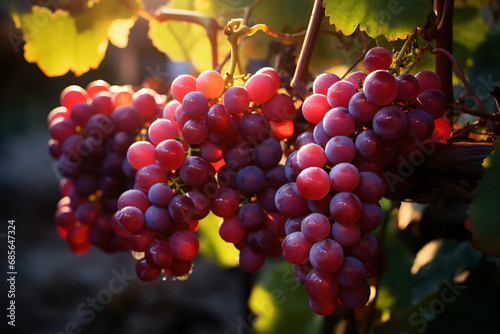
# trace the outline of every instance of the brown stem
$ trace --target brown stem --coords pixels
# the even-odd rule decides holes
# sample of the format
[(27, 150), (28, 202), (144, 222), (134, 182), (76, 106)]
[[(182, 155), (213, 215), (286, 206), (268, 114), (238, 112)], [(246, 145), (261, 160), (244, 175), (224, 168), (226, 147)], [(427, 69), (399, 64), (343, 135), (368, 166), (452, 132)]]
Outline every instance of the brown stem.
[(262, 0), (256, 0), (253, 4), (245, 8), (244, 15), (244, 19), (247, 23), (248, 21), (250, 16), (253, 11), (256, 7), (261, 1)]
[(367, 51), (365, 50), (363, 50), (363, 51), (359, 58), (352, 64), (351, 65), (341, 78), (342, 79), (344, 79), (348, 74), (350, 72), (355, 68), (355, 66), (363, 60)]
[[(436, 0), (434, 5), (437, 12), (437, 16), (438, 20), (437, 29), (436, 47), (442, 49), (446, 50), (451, 53), (453, 52), (453, 14), (454, 0)], [(448, 58), (441, 54), (436, 55), (435, 70), (441, 79), (442, 85), (441, 89), (448, 99), (449, 104), (453, 102), (452, 64)]]
[(245, 35), (250, 36), (252, 35), (259, 30), (273, 37), (277, 38), (281, 40), (286, 44), (290, 44), (293, 38), (301, 37), (305, 35), (306, 31), (304, 31), (297, 33), (292, 34), (286, 33), (281, 33), (274, 30), (268, 27), (267, 25), (263, 24), (258, 24), (250, 28), (250, 32)]
[(474, 100), (478, 105), (483, 113), (486, 115), (490, 114), (479, 98), (476, 95), (462, 71), (457, 61), (449, 51), (443, 49), (437, 48), (431, 48), (430, 51), (433, 54), (437, 54), (436, 60), (438, 55), (441, 55), (450, 61), (455, 67), (455, 69), (465, 87)]
[(458, 104), (454, 104), (449, 106), (453, 109), (459, 112), (463, 113), (482, 118), (490, 120), (497, 122), (500, 122), (500, 114), (485, 114), (483, 111), (479, 110), (470, 109), (462, 105)]
[(231, 51), (228, 51), (222, 60), (217, 66), (214, 70), (220, 73), (225, 64), (228, 62), (231, 56)]
[(305, 81), (308, 70), (309, 63), (311, 58), (314, 47), (319, 31), (324, 14), (322, 5), (323, 1), (321, 0), (315, 0), (311, 18), (307, 30), (305, 38), (298, 61), (298, 62), (294, 76), (291, 82), (291, 86), (301, 99), (305, 99), (310, 93), (305, 87)]

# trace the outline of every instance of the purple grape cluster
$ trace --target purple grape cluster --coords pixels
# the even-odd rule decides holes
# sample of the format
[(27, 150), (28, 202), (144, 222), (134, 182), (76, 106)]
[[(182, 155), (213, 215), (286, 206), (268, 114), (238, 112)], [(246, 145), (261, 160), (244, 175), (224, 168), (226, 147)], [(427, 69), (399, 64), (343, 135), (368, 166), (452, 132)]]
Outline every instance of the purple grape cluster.
[(58, 204), (55, 216), (58, 234), (67, 241), (72, 251), (77, 254), (84, 254), (94, 245), (107, 252), (122, 251), (128, 249), (127, 241), (113, 233), (111, 225), (113, 215), (117, 209), (117, 200), (121, 193), (132, 186), (135, 170), (127, 163), (126, 154), (129, 147), (141, 133), (141, 129), (157, 118), (162, 109), (161, 97), (151, 90), (141, 90), (135, 93), (127, 87), (110, 86), (107, 82), (99, 80), (91, 83), (84, 89), (78, 86), (68, 86), (60, 95), (61, 106), (50, 112), (47, 119), (51, 136), (48, 145), (50, 155), (57, 160), (57, 167), (63, 178), (60, 182), (60, 192), (63, 197)]
[(116, 234), (128, 238), (129, 245), (138, 260), (136, 270), (138, 277), (145, 281), (155, 280), (163, 272), (172, 277), (186, 276), (191, 272), (193, 259), (198, 252), (199, 244), (195, 234), (199, 221), (207, 216), (210, 211), (222, 218), (219, 230), (222, 238), (240, 248), (240, 266), (245, 270), (255, 273), (262, 265), (266, 256), (279, 256), (281, 242), (284, 237), (284, 218), (273, 205), (269, 208), (269, 203), (274, 203), (275, 190), (285, 182), (283, 166), (278, 166), (282, 156), (282, 149), (278, 138), (270, 128), (270, 123), (281, 130), (289, 125), (296, 112), (293, 100), (286, 94), (276, 93), (280, 85), (279, 76), (275, 70), (268, 68), (260, 71), (246, 82), (245, 87), (233, 86), (225, 91), (225, 82), (221, 75), (214, 71), (203, 72), (196, 78), (189, 75), (181, 75), (172, 82), (171, 92), (174, 100), (168, 103), (163, 110), (163, 117), (156, 120), (149, 126), (147, 138), (131, 145), (127, 153), (128, 162), (136, 171), (134, 189), (123, 193), (118, 202), (118, 209), (111, 224)]
[(366, 279), (372, 275), (373, 262), (378, 248), (377, 240), (371, 232), (383, 222), (383, 212), (378, 202), (384, 196), (387, 186), (383, 173), (387, 164), (397, 161), (398, 155), (405, 157), (420, 154), (421, 145), (432, 138), (436, 120), (442, 119), (447, 107), (445, 95), (440, 91), (441, 83), (439, 78), (434, 72), (424, 71), (416, 75), (402, 74), (396, 78), (388, 70), (392, 62), (392, 56), (386, 49), (378, 47), (370, 50), (365, 57), (365, 64), (370, 73), (354, 72), (342, 80), (333, 73), (325, 73), (317, 77), (313, 85), (314, 94), (305, 99), (302, 109), (304, 118), (315, 125), (313, 132), (306, 132), (298, 136), (295, 144), (296, 150), (288, 156), (285, 166), (285, 171), (288, 182), (277, 191), (275, 198), (276, 208), (288, 218), (285, 226), (286, 236), (282, 244), (282, 253), (286, 260), (295, 265), (295, 277), (304, 285), (309, 296), (311, 309), (318, 314), (325, 315), (332, 313), (339, 301), (350, 308), (361, 308), (369, 301), (370, 287)]

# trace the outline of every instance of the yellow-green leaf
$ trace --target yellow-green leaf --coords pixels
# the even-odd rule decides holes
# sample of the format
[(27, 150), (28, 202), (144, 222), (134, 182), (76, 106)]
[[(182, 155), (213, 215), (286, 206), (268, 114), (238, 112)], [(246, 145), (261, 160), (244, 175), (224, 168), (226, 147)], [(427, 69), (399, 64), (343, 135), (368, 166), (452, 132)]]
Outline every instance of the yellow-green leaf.
[(426, 24), (427, 15), (432, 8), (432, 2), (428, 0), (400, 1), (394, 0), (324, 0), (324, 6), (326, 9), (326, 15), (330, 17), (330, 24), (334, 24), (337, 30), (341, 30), (343, 34), (347, 36), (352, 34), (359, 25), (359, 29), (366, 32), (369, 37), (376, 38), (382, 35), (386, 37), (389, 41), (395, 40), (399, 38), (404, 39), (409, 34), (413, 33), (417, 27), (421, 27)]
[(136, 21), (137, 17), (135, 16), (129, 19), (118, 19), (113, 21), (110, 25), (108, 31), (108, 37), (111, 43), (116, 46), (120, 48), (124, 48), (127, 46), (130, 29), (133, 27)]
[[(104, 56), (107, 45), (106, 32), (95, 32), (88, 30), (78, 34), (74, 20), (67, 12), (59, 10), (54, 13), (45, 8), (34, 6), (31, 13), (21, 14), (19, 18), (24, 38), (26, 42), (24, 49), (24, 56), (26, 61), (36, 63), (47, 76), (58, 76), (63, 75), (70, 70), (74, 72), (77, 76), (82, 74), (93, 68), (97, 68)], [(37, 27), (36, 22), (45, 23)]]
[(79, 14), (71, 15), (66, 11), (60, 9), (54, 12), (45, 7), (33, 6), (29, 12), (23, 13), (13, 13), (13, 18), (17, 25), (22, 31), (25, 42), (24, 49), (24, 54), (26, 61), (36, 63), (47, 76), (59, 76), (71, 71), (78, 76), (92, 69), (96, 69), (104, 58), (109, 38), (119, 47), (124, 47), (127, 43), (129, 30), (135, 20), (134, 12), (120, 4), (120, 0), (106, 0), (108, 1), (89, 2), (88, 8)]
[(176, 21), (162, 22), (151, 20), (149, 23), (148, 37), (151, 39), (153, 44), (157, 49), (166, 54), (174, 61), (186, 61), (193, 60), (193, 64), (199, 71), (210, 69), (212, 64), (211, 48), (210, 43), (205, 30), (202, 26), (192, 23)]

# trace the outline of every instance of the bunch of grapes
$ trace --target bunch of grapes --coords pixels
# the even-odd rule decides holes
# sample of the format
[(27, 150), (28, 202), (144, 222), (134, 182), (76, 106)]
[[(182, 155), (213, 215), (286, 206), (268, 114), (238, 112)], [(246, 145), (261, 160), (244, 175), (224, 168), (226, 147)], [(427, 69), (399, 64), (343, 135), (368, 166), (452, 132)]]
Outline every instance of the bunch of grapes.
[(58, 234), (67, 241), (72, 251), (77, 254), (85, 254), (92, 244), (107, 252), (123, 251), (129, 248), (124, 239), (113, 232), (111, 225), (113, 215), (117, 209), (117, 200), (122, 192), (132, 187), (135, 171), (128, 163), (126, 156), (129, 146), (143, 135), (144, 128), (161, 114), (165, 98), (148, 89), (135, 92), (127, 87), (111, 86), (106, 82), (99, 80), (91, 83), (84, 89), (78, 86), (70, 86), (64, 89), (59, 97), (61, 105), (50, 112), (47, 119), (51, 138), (48, 144), (49, 153), (57, 162), (57, 167), (63, 178), (60, 182), (60, 191), (63, 198), (59, 201), (55, 217)]
[(222, 238), (240, 248), (240, 265), (244, 270), (255, 272), (262, 266), (266, 256), (279, 256), (281, 242), (284, 237), (284, 218), (273, 205), (276, 189), (284, 183), (284, 166), (278, 166), (283, 154), (279, 139), (288, 138), (293, 132), (293, 118), (296, 112), (292, 99), (286, 94), (277, 93), (280, 83), (278, 73), (271, 69), (264, 69), (245, 82), (245, 87), (233, 86), (226, 90), (226, 84), (220, 73), (213, 71), (202, 72), (197, 78), (189, 75), (181, 75), (172, 82), (171, 92), (174, 100), (168, 103), (163, 110), (163, 117), (152, 123), (149, 129), (147, 140), (139, 141), (130, 146), (127, 156), (131, 166), (137, 169), (134, 188), (122, 194), (118, 202), (119, 211), (114, 215), (113, 228), (118, 235), (128, 238), (129, 245), (138, 260), (136, 270), (138, 277), (145, 281), (155, 280), (163, 272), (172, 277), (187, 277), (192, 269), (192, 260), (198, 252), (199, 244), (195, 234), (200, 220), (207, 216), (210, 211), (222, 218), (219, 231)]
[(448, 137), (452, 127), (445, 116), (447, 101), (438, 76), (431, 71), (395, 76), (389, 71), (393, 58), (387, 50), (377, 47), (366, 53), (365, 64), (369, 73), (354, 72), (342, 80), (333, 73), (323, 73), (313, 83), (313, 94), (306, 98), (302, 106), (303, 117), (315, 128), (299, 135), (284, 165), (281, 141), (290, 139), (294, 132), (294, 119), (297, 112), (292, 97), (280, 92), (281, 82), (279, 74), (273, 68), (263, 68), (254, 75), (226, 80), (216, 71), (205, 71), (196, 78), (190, 75), (181, 75), (174, 80), (171, 87), (172, 101), (166, 104), (165, 98), (150, 90), (141, 90), (135, 93), (126, 87), (111, 87), (103, 81), (92, 82), (85, 90), (77, 86), (68, 87), (61, 94), (61, 106), (53, 110), (48, 117), (50, 134), (49, 150), (64, 178), (60, 185), (62, 196), (56, 214), (57, 230), (76, 254), (83, 254), (93, 244), (108, 252), (130, 249), (136, 261), (136, 274), (143, 281), (155, 281), (162, 273), (174, 278), (188, 278), (199, 249), (196, 233), (200, 222), (211, 211), (220, 218), (219, 235), (239, 250), (239, 266), (247, 272), (257, 272), (268, 258), (281, 256), (295, 266), (295, 276), (308, 292), (310, 309), (321, 315), (332, 314), (339, 302), (350, 308), (362, 308), (370, 298), (370, 286), (367, 280), (374, 275), (378, 242), (372, 231), (382, 224), (383, 214), (379, 202), (385, 194), (388, 183), (383, 174), (389, 166), (408, 163), (421, 155), (424, 143), (442, 141)]
[(378, 201), (384, 196), (387, 186), (383, 174), (387, 164), (404, 162), (421, 154), (422, 145), (435, 134), (435, 123), (444, 122), (447, 103), (445, 95), (440, 91), (441, 85), (439, 77), (434, 72), (424, 71), (414, 76), (406, 73), (396, 77), (388, 71), (392, 61), (392, 55), (384, 48), (375, 47), (366, 54), (365, 65), (370, 73), (354, 72), (343, 80), (331, 73), (324, 73), (316, 78), (313, 88), (314, 94), (305, 99), (302, 109), (305, 119), (315, 125), (314, 131), (301, 134), (296, 141), (297, 150), (290, 154), (285, 165), (285, 171), (288, 182), (277, 191), (275, 198), (276, 206), (281, 213), (289, 217), (285, 226), (286, 237), (282, 245), (282, 253), (286, 260), (295, 265), (295, 277), (303, 284), (310, 298), (310, 307), (316, 314), (327, 315), (334, 311), (338, 301), (351, 308), (360, 308), (368, 302), (371, 288), (366, 280), (373, 274), (373, 262), (378, 246), (377, 240), (371, 232), (382, 223), (383, 213)]

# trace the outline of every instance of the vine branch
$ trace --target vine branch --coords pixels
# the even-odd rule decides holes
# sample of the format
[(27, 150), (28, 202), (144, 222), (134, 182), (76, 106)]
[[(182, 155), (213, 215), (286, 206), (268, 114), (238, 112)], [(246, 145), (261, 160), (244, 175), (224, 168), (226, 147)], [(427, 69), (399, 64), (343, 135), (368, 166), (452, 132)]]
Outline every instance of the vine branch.
[(310, 93), (305, 87), (305, 81), (309, 64), (315, 44), (320, 28), (322, 19), (324, 15), (322, 6), (323, 0), (315, 0), (313, 9), (301, 51), (298, 61), (297, 67), (291, 82), (291, 87), (301, 99), (305, 99)]
[[(435, 9), (437, 13), (436, 40), (436, 47), (452, 53), (453, 49), (453, 14), (454, 0), (435, 0)], [(436, 57), (435, 70), (442, 82), (442, 87), (441, 89), (448, 99), (449, 104), (453, 101), (452, 67), (451, 62), (442, 54), (438, 54)]]
[(408, 37), (395, 60), (395, 66), (394, 70), (398, 76), (400, 72), (400, 68), (403, 64), (402, 60), (407, 51), (411, 46), (416, 36), (417, 32), (416, 30), (412, 35), (408, 36)]
[(478, 98), (462, 71), (457, 61), (449, 51), (439, 48), (432, 48), (431, 46), (430, 50), (431, 54), (440, 54), (446, 57), (453, 65), (457, 73), (465, 87), (479, 107), (484, 115), (490, 115), (490, 114), (479, 98)]

